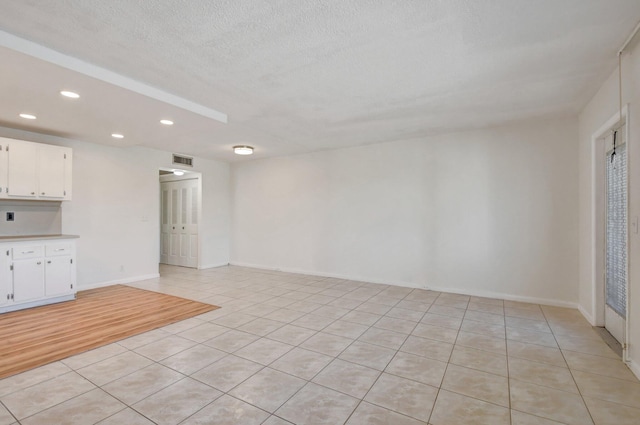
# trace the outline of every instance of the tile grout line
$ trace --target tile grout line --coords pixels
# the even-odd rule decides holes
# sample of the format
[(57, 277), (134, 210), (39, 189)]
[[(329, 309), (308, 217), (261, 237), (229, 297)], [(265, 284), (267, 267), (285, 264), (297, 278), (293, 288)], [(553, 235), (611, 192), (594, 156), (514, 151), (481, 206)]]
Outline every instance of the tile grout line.
[[(427, 423), (431, 423), (431, 419), (433, 416), (444, 381), (450, 364), (451, 358), (455, 349), (456, 344), (460, 331), (458, 331), (452, 345), (453, 345), (451, 352), (448, 359), (446, 363), (445, 369), (440, 385), (437, 390), (436, 394)], [(467, 308), (465, 308), (465, 313), (463, 317), (463, 321), (467, 312)], [(440, 296), (439, 294), (434, 301), (434, 303)], [(468, 301), (467, 306), (468, 308)]]
[(506, 311), (505, 309), (504, 330), (505, 343), (506, 355), (507, 377), (508, 398), (509, 406), (509, 424), (512, 425), (513, 421), (513, 417), (512, 410), (513, 412), (511, 389), (511, 378), (510, 363), (509, 350), (507, 334)]
[[(556, 335), (551, 326), (549, 326), (550, 328), (554, 339), (567, 366), (567, 368), (572, 378), (574, 384), (576, 388), (584, 406), (591, 420), (592, 424), (596, 424), (592, 414), (585, 400), (581, 390), (576, 381), (572, 370), (569, 365), (558, 341)], [(541, 308), (543, 316), (548, 325), (549, 325), (549, 321), (545, 312), (544, 309)]]
[[(369, 388), (363, 397), (361, 398), (356, 406), (347, 419), (344, 423), (346, 424), (350, 419), (358, 408), (365, 400), (370, 391), (374, 388), (376, 384), (385, 372), (389, 364), (390, 364), (400, 351), (400, 349), (404, 344), (408, 338), (409, 334), (405, 339), (404, 341), (396, 351), (396, 352), (392, 358), (387, 362), (387, 364), (384, 368), (379, 374), (373, 383)], [(394, 412), (398, 414), (402, 413), (395, 411), (391, 409), (387, 409)], [(426, 311), (425, 310), (425, 312), (422, 316), (423, 318), (426, 313)], [(414, 327), (414, 331), (417, 326), (417, 323)], [(372, 326), (373, 328), (373, 324), (369, 327), (369, 330)], [(430, 420), (427, 420), (427, 425), (429, 421)], [(435, 398), (434, 400), (434, 406), (435, 404)], [(375, 403), (371, 403), (372, 404), (376, 405)], [(406, 416), (408, 416), (403, 414), (401, 415)], [(411, 417), (411, 418), (416, 419), (418, 418), (415, 418)], [(387, 347), (382, 347), (385, 348), (389, 348)], [(369, 401), (365, 402), (370, 403)], [(373, 323), (375, 324), (377, 321)], [(380, 406), (378, 407), (382, 407), (384, 406)]]

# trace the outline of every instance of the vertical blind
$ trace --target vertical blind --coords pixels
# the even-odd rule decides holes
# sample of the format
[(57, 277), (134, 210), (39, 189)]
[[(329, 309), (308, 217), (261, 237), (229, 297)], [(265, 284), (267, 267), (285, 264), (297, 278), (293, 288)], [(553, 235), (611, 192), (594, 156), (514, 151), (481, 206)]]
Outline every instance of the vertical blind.
[[(626, 143), (617, 147), (607, 155), (606, 176), (607, 191), (606, 199), (607, 203), (606, 208), (606, 303), (616, 312), (626, 318), (627, 270), (626, 266), (627, 260), (627, 166)], [(612, 158), (612, 152), (616, 153)]]

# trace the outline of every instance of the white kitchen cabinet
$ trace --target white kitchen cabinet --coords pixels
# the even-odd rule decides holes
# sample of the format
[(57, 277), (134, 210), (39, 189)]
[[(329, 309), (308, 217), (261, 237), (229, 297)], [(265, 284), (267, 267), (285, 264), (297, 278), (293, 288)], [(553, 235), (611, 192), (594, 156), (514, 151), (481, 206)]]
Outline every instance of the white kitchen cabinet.
[(12, 299), (14, 303), (22, 303), (30, 301), (34, 301), (43, 298), (45, 294), (44, 279), (44, 267), (42, 258), (29, 258), (31, 259), (14, 260), (12, 264), (13, 278), (13, 288)]
[(64, 295), (74, 293), (74, 282), (73, 251), (73, 246), (69, 241), (58, 243), (50, 243), (45, 246), (45, 296), (50, 297)]
[(73, 259), (69, 256), (62, 257), (48, 258), (47, 257), (45, 265), (45, 294), (47, 297), (51, 297), (69, 294), (73, 293), (72, 273), (73, 269)]
[(52, 236), (53, 240), (28, 238), (26, 242), (16, 241), (0, 243), (0, 307), (0, 313), (57, 302), (75, 299), (75, 284), (76, 273), (75, 264), (75, 244), (73, 239), (64, 239)]
[(2, 307), (11, 302), (12, 286), (11, 261), (11, 250), (7, 247), (3, 247), (2, 251), (0, 251), (0, 311)]
[(72, 164), (72, 149), (64, 147), (28, 142), (14, 139), (0, 138), (0, 145), (3, 149), (0, 155), (0, 198), (17, 199), (59, 200), (71, 200)]
[(6, 193), (8, 185), (8, 153), (7, 149), (8, 145), (7, 139), (0, 138), (0, 198), (6, 197)]
[(57, 146), (41, 145), (38, 148), (38, 196), (42, 198), (65, 199), (65, 178), (67, 155), (67, 148), (61, 148)]
[(8, 171), (7, 194), (9, 197), (32, 198), (36, 198), (38, 189), (37, 168), (37, 144), (20, 142), (22, 143), (9, 143), (8, 148)]

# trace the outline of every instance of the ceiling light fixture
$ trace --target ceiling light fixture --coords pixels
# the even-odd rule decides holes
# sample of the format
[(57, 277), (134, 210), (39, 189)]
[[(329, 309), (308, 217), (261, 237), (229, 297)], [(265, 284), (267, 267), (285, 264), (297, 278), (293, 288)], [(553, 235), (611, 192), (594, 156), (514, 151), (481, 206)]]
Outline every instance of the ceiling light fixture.
[(74, 92), (70, 91), (62, 90), (64, 91), (60, 91), (60, 94), (66, 97), (74, 99), (78, 99), (80, 96), (80, 95)]
[(170, 126), (174, 124), (174, 122), (170, 120), (166, 119), (162, 119), (161, 121), (160, 119), (160, 123), (164, 125)]
[(177, 176), (181, 176), (185, 174), (185, 172), (181, 170), (175, 169), (174, 171), (173, 169), (173, 174)]
[(34, 120), (36, 119), (36, 116), (31, 114), (23, 113), (22, 113), (18, 115), (20, 116), (20, 117), (25, 119)]
[(239, 146), (234, 146), (233, 149), (234, 153), (240, 155), (251, 155), (253, 152), (254, 148), (250, 146), (244, 145), (237, 145)]
[(125, 138), (124, 137), (124, 135), (116, 133), (114, 133), (110, 135), (114, 138), (121, 139)]

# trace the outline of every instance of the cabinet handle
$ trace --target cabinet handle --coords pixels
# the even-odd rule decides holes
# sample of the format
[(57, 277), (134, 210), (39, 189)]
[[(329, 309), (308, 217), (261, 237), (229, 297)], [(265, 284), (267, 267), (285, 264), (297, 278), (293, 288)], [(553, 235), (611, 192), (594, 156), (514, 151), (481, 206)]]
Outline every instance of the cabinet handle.
[(37, 262), (37, 265), (41, 265), (42, 264), (39, 260), (39, 262)]
[(50, 260), (46, 262), (48, 263), (46, 264), (51, 264), (51, 260)]
[(31, 192), (31, 195), (35, 195), (35, 192)]
[(182, 229), (184, 230), (185, 228), (183, 225)]
[(34, 253), (34, 251), (22, 251), (22, 254), (30, 254)]
[(55, 249), (54, 252), (64, 251), (66, 249), (64, 248), (57, 248), (59, 249)]
[(45, 192), (40, 193), (43, 195), (45, 195)]

